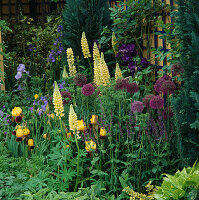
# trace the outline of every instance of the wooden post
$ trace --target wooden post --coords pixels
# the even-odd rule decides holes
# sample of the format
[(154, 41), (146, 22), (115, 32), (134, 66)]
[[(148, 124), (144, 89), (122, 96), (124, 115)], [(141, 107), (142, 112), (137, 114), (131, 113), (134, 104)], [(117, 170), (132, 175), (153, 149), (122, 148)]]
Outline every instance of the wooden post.
[[(0, 79), (2, 83), (1, 88), (1, 90), (5, 90), (4, 77), (4, 72), (3, 59), (3, 55), (0, 54)], [(1, 30), (0, 31), (0, 45), (2, 43)], [(0, 49), (0, 53), (2, 51), (1, 47)]]

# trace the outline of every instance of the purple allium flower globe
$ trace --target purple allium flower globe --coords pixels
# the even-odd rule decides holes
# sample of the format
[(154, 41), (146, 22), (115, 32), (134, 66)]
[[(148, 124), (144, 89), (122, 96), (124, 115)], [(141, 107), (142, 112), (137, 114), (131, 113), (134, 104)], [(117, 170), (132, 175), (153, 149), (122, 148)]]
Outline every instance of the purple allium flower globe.
[(133, 101), (135, 102), (131, 103), (131, 111), (134, 113), (138, 112), (142, 112), (144, 110), (144, 106), (142, 102), (138, 101)]
[(180, 63), (175, 63), (177, 64), (172, 65), (171, 69), (173, 77), (174, 76), (181, 75), (184, 71), (184, 69)]
[(78, 74), (74, 77), (74, 81), (77, 87), (78, 86), (82, 87), (87, 83), (87, 79), (85, 75), (83, 74)]
[(128, 87), (127, 86), (129, 83), (127, 79), (117, 79), (116, 81), (116, 85), (115, 89), (118, 90), (124, 90)]
[(162, 97), (157, 95), (158, 96), (153, 96), (151, 99), (149, 104), (152, 109), (159, 109), (163, 108), (164, 104), (164, 99)]
[(62, 90), (61, 95), (63, 99), (63, 105), (67, 104), (72, 100), (72, 96), (70, 92), (64, 91), (63, 92)]
[(156, 96), (152, 94), (148, 94), (150, 95), (146, 95), (142, 100), (144, 104), (148, 109), (150, 107), (149, 103), (150, 105), (150, 101), (153, 96)]
[(172, 78), (170, 76), (166, 75), (162, 76), (164, 77), (159, 78), (156, 82), (154, 86), (155, 91), (159, 93), (161, 92), (160, 89), (162, 85), (162, 83), (166, 80), (172, 80)]
[(173, 94), (176, 88), (176, 86), (174, 82), (170, 80), (164, 80), (162, 83), (162, 84), (160, 88), (160, 92), (163, 92), (164, 95), (171, 94)]
[(129, 83), (128, 85), (127, 83), (127, 88), (126, 88), (128, 93), (133, 94), (139, 91), (139, 88), (137, 84), (135, 83)]
[(91, 96), (94, 92), (95, 90), (92, 84), (91, 83), (84, 85), (82, 88), (82, 94), (85, 96)]

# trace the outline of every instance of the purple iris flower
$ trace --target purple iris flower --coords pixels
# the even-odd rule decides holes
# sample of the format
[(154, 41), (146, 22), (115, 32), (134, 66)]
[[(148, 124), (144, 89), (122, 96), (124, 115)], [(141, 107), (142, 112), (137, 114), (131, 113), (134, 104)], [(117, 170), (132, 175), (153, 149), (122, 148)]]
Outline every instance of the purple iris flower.
[(46, 105), (41, 105), (42, 111), (44, 111), (45, 113), (46, 109)]
[(20, 72), (25, 72), (25, 65), (23, 64), (19, 64), (18, 68), (17, 66), (17, 71)]
[(38, 113), (40, 117), (42, 113), (42, 110), (39, 110)]
[(15, 76), (15, 77), (18, 81), (22, 76), (22, 72), (18, 71), (16, 75)]
[(0, 116), (3, 117), (4, 113), (1, 109), (0, 112)]
[(22, 91), (24, 89), (20, 86), (22, 85), (20, 83), (17, 89), (17, 90)]
[(64, 89), (65, 81), (62, 81), (64, 82), (57, 84), (59, 85), (59, 89)]
[(32, 114), (33, 111), (33, 107), (30, 107), (29, 109), (31, 112)]

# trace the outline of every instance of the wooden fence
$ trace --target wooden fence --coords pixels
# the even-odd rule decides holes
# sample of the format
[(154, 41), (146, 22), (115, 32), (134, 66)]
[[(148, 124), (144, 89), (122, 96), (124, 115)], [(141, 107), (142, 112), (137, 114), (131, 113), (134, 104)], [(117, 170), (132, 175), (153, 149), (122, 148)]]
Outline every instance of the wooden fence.
[[(4, 70), (3, 61), (3, 57), (0, 53), (0, 76), (1, 86), (1, 90), (5, 90), (5, 85), (3, 84), (4, 82)], [(0, 31), (0, 45), (2, 43), (1, 30)], [(0, 52), (2, 52), (2, 50), (0, 47)]]

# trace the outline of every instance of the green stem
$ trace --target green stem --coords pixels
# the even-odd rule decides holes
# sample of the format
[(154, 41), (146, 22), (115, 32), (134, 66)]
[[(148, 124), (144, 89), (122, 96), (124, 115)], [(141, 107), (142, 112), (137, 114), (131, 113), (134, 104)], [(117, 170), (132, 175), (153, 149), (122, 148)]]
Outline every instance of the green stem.
[(76, 145), (78, 150), (78, 154), (77, 167), (77, 174), (75, 187), (74, 192), (78, 191), (77, 190), (78, 185), (79, 181), (79, 169), (80, 155), (80, 151), (77, 139), (76, 133), (75, 132), (75, 137)]

